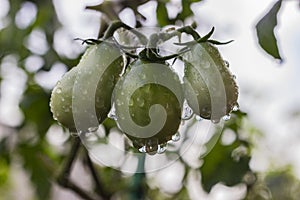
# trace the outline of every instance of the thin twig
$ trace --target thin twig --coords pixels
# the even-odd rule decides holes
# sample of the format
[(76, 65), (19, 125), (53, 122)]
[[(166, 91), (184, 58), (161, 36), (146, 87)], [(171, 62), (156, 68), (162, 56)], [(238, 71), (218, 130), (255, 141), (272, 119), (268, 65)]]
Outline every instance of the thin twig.
[(85, 191), (72, 182), (69, 178), (70, 178), (70, 175), (74, 161), (79, 151), (81, 142), (79, 137), (74, 137), (74, 138), (71, 144), (72, 146), (69, 154), (65, 163), (62, 171), (59, 175), (57, 179), (57, 183), (61, 186), (65, 188), (67, 188), (71, 190), (81, 197), (87, 200), (98, 200), (87, 193), (89, 192)]
[(72, 182), (73, 181), (67, 180), (69, 181), (65, 182), (65, 185), (61, 185), (65, 188), (67, 188), (71, 190), (77, 194), (79, 196), (86, 200), (98, 200), (97, 198), (93, 197), (92, 196), (88, 194), (88, 192), (82, 189)]
[(108, 199), (106, 200), (110, 199), (110, 197), (111, 195), (105, 191), (103, 185), (100, 180), (96, 171), (96, 169), (95, 169), (91, 159), (87, 150), (86, 149), (85, 154), (87, 165), (88, 167), (91, 172), (91, 174), (95, 183), (96, 189), (96, 193), (102, 197), (102, 199)]

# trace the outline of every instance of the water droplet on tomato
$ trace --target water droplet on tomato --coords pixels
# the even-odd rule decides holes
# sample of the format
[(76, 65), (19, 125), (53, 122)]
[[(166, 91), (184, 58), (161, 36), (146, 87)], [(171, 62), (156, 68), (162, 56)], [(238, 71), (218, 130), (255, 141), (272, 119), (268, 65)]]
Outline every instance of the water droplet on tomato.
[(140, 148), (139, 151), (139, 152), (144, 153), (146, 153), (146, 146), (144, 146)]
[(114, 104), (113, 104), (110, 111), (107, 116), (108, 116), (108, 118), (115, 120), (117, 120), (117, 117), (115, 112), (115, 108)]
[(180, 136), (181, 137), (179, 132), (178, 132), (173, 135), (172, 136), (172, 141), (176, 142), (180, 140)]
[(160, 154), (164, 153), (165, 151), (166, 153), (167, 147), (167, 143), (162, 143), (164, 144), (160, 144), (158, 147), (157, 153)]
[(239, 109), (239, 104), (237, 103), (233, 106), (232, 110), (234, 111), (238, 111)]
[(194, 114), (192, 108), (191, 109), (185, 100), (183, 107), (182, 119), (185, 120), (186, 120), (190, 119), (193, 115)]
[(61, 92), (62, 94), (62, 89), (59, 87), (56, 89), (56, 93), (60, 94)]
[(195, 119), (198, 121), (202, 121), (203, 119), (201, 116), (197, 115), (196, 115)]
[(227, 121), (231, 118), (230, 114), (223, 116), (223, 120), (226, 121)]
[(226, 67), (229, 67), (229, 62), (225, 60), (224, 59), (224, 63)]
[(142, 98), (137, 98), (137, 102), (139, 107), (143, 107), (145, 104), (145, 100)]

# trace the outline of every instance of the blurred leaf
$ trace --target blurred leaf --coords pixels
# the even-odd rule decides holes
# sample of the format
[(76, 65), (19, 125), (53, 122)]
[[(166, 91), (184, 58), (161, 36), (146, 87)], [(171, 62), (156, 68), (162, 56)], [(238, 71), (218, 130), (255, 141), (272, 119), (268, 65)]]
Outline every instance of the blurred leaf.
[(168, 15), (168, 13), (165, 3), (167, 2), (162, 1), (158, 1), (157, 7), (156, 11), (157, 19), (159, 26), (165, 26), (171, 23), (170, 22)]
[(201, 169), (202, 181), (204, 189), (209, 192), (216, 183), (221, 182), (228, 186), (232, 186), (242, 182), (244, 177), (246, 173), (250, 171), (249, 165), (250, 157), (245, 154), (240, 154), (238, 159), (234, 158), (233, 153), (239, 151), (238, 148), (240, 148), (242, 144), (238, 139), (232, 144), (227, 146), (223, 146), (220, 141), (219, 141), (208, 155), (203, 159), (204, 163)]
[(260, 46), (269, 54), (275, 58), (278, 59), (282, 60), (281, 56), (280, 56), (275, 35), (274, 34), (274, 29), (277, 25), (277, 15), (279, 10), (281, 6), (282, 0), (278, 0), (273, 6), (269, 12), (257, 23), (256, 28), (258, 38)]
[(300, 196), (300, 183), (290, 172), (286, 171), (278, 171), (276, 172), (270, 173), (265, 179), (266, 184), (269, 189), (270, 189), (272, 196), (274, 200), (283, 200), (281, 199), (287, 200), (291, 200), (298, 199)]
[(38, 197), (38, 199), (43, 200), (49, 199), (49, 195), (51, 190), (51, 179), (54, 175), (53, 173), (53, 169), (54, 169), (52, 161), (48, 156), (43, 145), (39, 143), (33, 146), (26, 144), (20, 144), (19, 147), (18, 151), (22, 158), (24, 163), (24, 168), (29, 172), (30, 176), (32, 182), (36, 188), (36, 193)]
[(5, 137), (1, 139), (0, 142), (0, 158), (6, 162), (8, 164), (10, 164), (10, 154), (8, 146), (9, 140), (8, 142), (9, 138), (7, 137)]
[(45, 137), (44, 136), (50, 126), (54, 121), (51, 114), (49, 106), (50, 96), (51, 95), (44, 90), (44, 89), (39, 86), (35, 84), (33, 85), (29, 85), (20, 104), (20, 106), (24, 114), (25, 118), (25, 124), (28, 123), (32, 123), (36, 125), (37, 127), (38, 132), (41, 137)]
[(176, 19), (178, 20), (178, 19), (183, 21), (188, 17), (192, 16), (193, 14), (192, 10), (191, 9), (191, 4), (194, 3), (202, 1), (203, 0), (181, 0), (182, 7), (182, 11), (177, 15)]

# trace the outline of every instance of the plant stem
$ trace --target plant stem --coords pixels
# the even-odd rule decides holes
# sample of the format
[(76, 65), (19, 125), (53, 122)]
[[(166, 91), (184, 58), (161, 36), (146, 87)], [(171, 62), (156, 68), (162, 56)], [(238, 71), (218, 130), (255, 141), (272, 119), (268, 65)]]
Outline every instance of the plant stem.
[(80, 146), (81, 142), (79, 137), (74, 137), (73, 141), (71, 143), (72, 146), (63, 169), (59, 177), (60, 179), (64, 179), (69, 178), (73, 163), (77, 155), (80, 148)]
[(57, 179), (57, 183), (61, 186), (65, 188), (67, 188), (73, 191), (78, 195), (83, 198), (87, 200), (96, 200), (96, 198), (92, 197), (93, 196), (89, 195), (87, 191), (85, 191), (72, 182), (69, 178), (70, 178), (70, 175), (74, 161), (79, 151), (81, 142), (79, 137), (74, 137), (73, 141), (71, 143), (72, 146), (71, 147), (70, 153), (69, 153), (65, 164), (64, 165), (62, 172), (59, 175)]
[(86, 163), (88, 167), (91, 172), (91, 174), (95, 183), (96, 189), (96, 193), (102, 197), (102, 199), (108, 199), (106, 200), (110, 199), (111, 194), (107, 193), (103, 188), (103, 184), (101, 183), (97, 173), (96, 169), (95, 169), (91, 159), (87, 150), (85, 151)]
[(131, 192), (131, 198), (129, 199), (136, 200), (145, 199), (146, 189), (145, 179), (146, 179), (144, 170), (145, 160), (146, 154), (141, 154), (139, 155), (138, 156), (138, 165), (137, 170), (133, 177), (133, 182)]

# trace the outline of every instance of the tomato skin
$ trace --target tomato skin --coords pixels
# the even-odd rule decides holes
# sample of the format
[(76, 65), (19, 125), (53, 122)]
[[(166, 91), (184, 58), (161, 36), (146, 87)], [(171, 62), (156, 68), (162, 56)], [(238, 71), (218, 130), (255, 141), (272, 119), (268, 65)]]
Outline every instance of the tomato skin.
[[(113, 101), (117, 118), (117, 123), (120, 129), (132, 140), (135, 147), (139, 148), (146, 145), (148, 147), (147, 152), (156, 151), (158, 145), (166, 143), (177, 131), (181, 121), (181, 110), (183, 99), (183, 94), (181, 85), (178, 77), (176, 73), (172, 71), (168, 65), (160, 63), (154, 63), (138, 60), (129, 65), (130, 70), (117, 82), (113, 95)], [(147, 129), (152, 123), (156, 127), (153, 129)], [(154, 131), (155, 128), (160, 126), (162, 128)]]
[(238, 94), (238, 87), (235, 81), (235, 78), (229, 70), (226, 62), (222, 58), (217, 48), (208, 43), (200, 43), (191, 48), (192, 49), (185, 62), (184, 79), (184, 85), (185, 97), (190, 107), (193, 109), (194, 113), (205, 119), (218, 120), (222, 117), (229, 114), (237, 104)]
[(51, 111), (53, 114), (54, 119), (56, 120), (62, 125), (68, 128), (72, 132), (76, 131), (75, 122), (74, 124), (72, 109), (72, 94), (74, 82), (77, 74), (78, 68), (79, 67), (73, 67), (71, 70), (64, 74), (64, 75), (61, 80), (57, 83), (52, 92), (50, 101), (50, 105)]
[[(88, 48), (82, 57), (78, 65), (65, 74), (53, 90), (50, 103), (51, 110), (55, 119), (64, 126), (74, 132), (82, 131), (85, 132), (94, 127), (96, 127), (106, 119), (108, 113), (111, 108), (111, 98), (114, 86), (119, 78), (123, 68), (123, 58), (119, 49), (115, 44), (103, 42), (97, 45), (94, 45)], [(69, 112), (63, 112), (66, 107)]]

